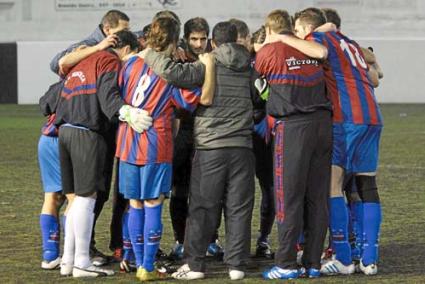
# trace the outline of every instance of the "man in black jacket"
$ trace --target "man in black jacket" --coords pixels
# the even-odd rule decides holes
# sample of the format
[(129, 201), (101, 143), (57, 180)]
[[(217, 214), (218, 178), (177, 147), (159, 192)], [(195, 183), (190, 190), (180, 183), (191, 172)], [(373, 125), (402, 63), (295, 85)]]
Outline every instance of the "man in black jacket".
[(249, 255), (252, 211), (254, 202), (254, 157), (252, 151), (253, 108), (251, 95), (253, 91), (251, 85), (252, 71), (249, 52), (243, 46), (236, 44), (237, 36), (237, 31), (235, 26), (228, 22), (222, 22), (215, 26), (213, 32), (213, 44), (216, 61), (216, 84), (213, 102), (210, 106), (201, 106), (196, 111), (194, 129), (195, 152), (192, 166), (191, 185), (189, 196), (189, 214), (184, 245), (186, 264), (173, 274), (174, 278), (181, 280), (190, 280), (199, 279), (204, 277), (205, 266), (204, 262), (209, 240), (214, 233), (218, 221), (217, 216), (223, 206), (226, 223), (226, 245), (224, 260), (229, 268), (229, 275), (231, 279), (242, 279), (244, 275), (244, 266)]

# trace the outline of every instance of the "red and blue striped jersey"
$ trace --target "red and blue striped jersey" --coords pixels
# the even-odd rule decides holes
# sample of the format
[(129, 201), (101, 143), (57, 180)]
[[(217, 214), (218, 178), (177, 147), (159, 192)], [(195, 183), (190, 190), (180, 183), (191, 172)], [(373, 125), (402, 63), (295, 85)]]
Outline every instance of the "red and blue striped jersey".
[(339, 32), (329, 32), (323, 33), (315, 32), (307, 36), (306, 40), (313, 40), (328, 47), (328, 59), (324, 66), (326, 84), (331, 101), (333, 105), (333, 119), (335, 123), (340, 123), (345, 122), (357, 124), (378, 125), (382, 125), (382, 119), (377, 101), (374, 94), (374, 89), (370, 81), (368, 74), (368, 67), (365, 61), (360, 46), (354, 41)]
[(47, 121), (43, 126), (41, 130), (42, 135), (53, 137), (57, 137), (58, 135), (58, 129), (54, 123), (56, 118), (56, 114), (54, 113), (47, 117)]
[(121, 95), (125, 103), (148, 111), (153, 120), (153, 125), (146, 131), (141, 134), (137, 133), (126, 123), (120, 123), (118, 132), (116, 156), (120, 158), (121, 160), (132, 164), (141, 165), (156, 163), (171, 163), (173, 155), (173, 146), (172, 123), (174, 115), (174, 107), (182, 108), (190, 111), (194, 111), (199, 100), (201, 92), (200, 88), (190, 90), (178, 88), (168, 83), (157, 75), (145, 64), (143, 59), (137, 56), (130, 58), (122, 69), (119, 78), (119, 83), (121, 90)]

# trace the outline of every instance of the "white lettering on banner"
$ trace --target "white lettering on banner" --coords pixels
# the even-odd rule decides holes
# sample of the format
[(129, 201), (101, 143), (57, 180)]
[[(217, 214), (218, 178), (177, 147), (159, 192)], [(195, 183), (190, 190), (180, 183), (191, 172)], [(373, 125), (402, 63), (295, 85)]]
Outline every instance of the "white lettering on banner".
[(55, 4), (56, 10), (61, 11), (61, 10), (66, 11), (75, 10), (77, 11), (82, 10), (86, 11), (95, 10), (126, 9), (139, 10), (172, 8), (174, 9), (181, 8), (181, 0), (111, 0), (107, 1), (103, 0), (55, 0)]

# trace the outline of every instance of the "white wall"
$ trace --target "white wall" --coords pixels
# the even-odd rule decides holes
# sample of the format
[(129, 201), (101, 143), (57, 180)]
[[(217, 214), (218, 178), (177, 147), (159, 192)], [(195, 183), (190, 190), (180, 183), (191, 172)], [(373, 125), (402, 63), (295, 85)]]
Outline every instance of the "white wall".
[[(425, 79), (425, 0), (256, 0), (171, 0), (178, 4), (173, 7), (167, 7), (177, 13), (183, 22), (194, 16), (204, 16), (212, 26), (217, 22), (233, 17), (245, 20), (253, 31), (263, 22), (266, 15), (270, 10), (278, 8), (286, 9), (291, 13), (310, 6), (337, 8), (343, 20), (342, 27), (344, 33), (357, 40), (363, 45), (370, 45), (374, 47), (385, 76), (377, 92), (378, 100), (382, 102), (425, 102), (425, 96), (422, 90), (422, 83)], [(157, 0), (0, 0), (0, 42), (18, 42), (19, 103), (35, 103), (38, 98), (56, 78), (49, 68), (49, 63), (54, 54), (71, 42), (78, 41), (92, 32), (105, 12), (111, 8), (117, 8), (130, 15), (132, 30), (139, 30), (150, 21), (154, 13), (163, 8)], [(109, 3), (109, 7), (102, 8), (98, 6), (77, 8), (59, 8), (59, 3), (101, 3)]]
[[(376, 91), (378, 101), (384, 103), (425, 103), (425, 91), (422, 86), (425, 79), (425, 57), (422, 55), (425, 49), (425, 39), (421, 40), (373, 39), (357, 39), (362, 46), (372, 46), (384, 73), (384, 77)], [(39, 97), (43, 95), (49, 85), (56, 81), (59, 77), (49, 70), (49, 62), (57, 52), (68, 46), (72, 42), (18, 42), (18, 104), (27, 104), (38, 103)]]
[(358, 39), (360, 45), (365, 47), (372, 46), (377, 57), (379, 63), (384, 73), (384, 77), (381, 81), (380, 86), (376, 89), (375, 93), (379, 102), (398, 103), (425, 103), (425, 90), (423, 87), (425, 80), (425, 58), (424, 54), (425, 48), (425, 39), (412, 39), (408, 40), (388, 39)]
[(17, 42), (18, 72), (18, 104), (31, 104), (38, 103), (39, 98), (45, 93), (50, 85), (57, 81), (59, 77), (51, 71), (49, 65), (50, 61), (58, 51), (63, 50), (72, 43), (70, 42)]

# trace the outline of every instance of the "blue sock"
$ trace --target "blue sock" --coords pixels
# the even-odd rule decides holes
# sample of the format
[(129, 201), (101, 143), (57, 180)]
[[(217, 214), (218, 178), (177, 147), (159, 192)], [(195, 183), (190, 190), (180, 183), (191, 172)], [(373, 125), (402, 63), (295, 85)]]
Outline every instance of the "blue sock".
[(134, 257), (131, 240), (130, 237), (128, 224), (129, 216), (129, 212), (125, 212), (122, 219), (122, 226), (123, 246), (123, 259), (129, 261), (133, 261)]
[(145, 215), (145, 211), (143, 208), (141, 209), (134, 208), (130, 206), (128, 217), (128, 229), (131, 241), (134, 254), (136, 259), (136, 263), (137, 267), (142, 266), (144, 257), (144, 239), (143, 235)]
[(52, 261), (56, 259), (59, 255), (59, 241), (60, 235), (59, 230), (59, 226), (57, 218), (52, 215), (44, 214), (40, 214), (40, 224), (42, 237), (43, 257), (44, 261)]
[(351, 248), (348, 239), (348, 212), (346, 204), (344, 197), (335, 197), (330, 199), (330, 223), (332, 242), (332, 246), (335, 251), (336, 255), (336, 259), (345, 265), (349, 265), (352, 263), (351, 254)]
[(377, 262), (378, 260), (379, 240), (380, 226), (382, 218), (381, 211), (381, 203), (363, 203), (363, 248), (362, 261), (364, 265), (369, 265)]
[(159, 247), (160, 242), (162, 234), (162, 224), (161, 220), (162, 208), (162, 204), (154, 207), (145, 207), (145, 227), (144, 231), (145, 245), (145, 255), (143, 263), (143, 267), (149, 272), (154, 271), (154, 263), (156, 254)]
[(355, 237), (355, 250), (353, 250), (352, 254), (354, 259), (360, 259), (362, 253), (363, 245), (363, 203), (360, 201), (356, 201), (354, 202), (353, 202), (351, 207), (352, 219), (353, 230)]

